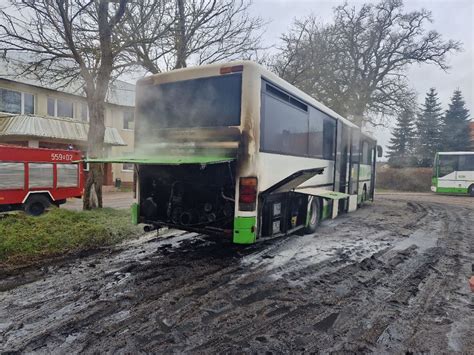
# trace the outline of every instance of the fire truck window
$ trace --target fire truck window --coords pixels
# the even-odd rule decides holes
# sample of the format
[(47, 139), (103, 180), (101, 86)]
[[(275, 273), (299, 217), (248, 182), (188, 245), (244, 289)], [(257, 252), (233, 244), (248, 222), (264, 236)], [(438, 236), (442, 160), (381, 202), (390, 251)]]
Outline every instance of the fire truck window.
[(0, 163), (0, 189), (24, 189), (24, 163)]
[(29, 163), (29, 188), (53, 188), (53, 164), (43, 163)]
[(57, 164), (57, 187), (78, 187), (78, 164)]

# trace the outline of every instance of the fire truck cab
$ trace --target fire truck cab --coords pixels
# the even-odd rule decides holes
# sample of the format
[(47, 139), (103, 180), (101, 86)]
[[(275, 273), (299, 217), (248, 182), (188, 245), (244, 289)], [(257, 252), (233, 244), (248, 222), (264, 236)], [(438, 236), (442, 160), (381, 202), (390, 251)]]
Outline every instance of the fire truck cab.
[(19, 146), (0, 145), (0, 212), (15, 210), (23, 210), (28, 214), (36, 216), (42, 214), (49, 206), (54, 205), (58, 206), (66, 202), (67, 198), (75, 197), (82, 198), (84, 180), (82, 163), (79, 163), (83, 156), (80, 151), (19, 147)]

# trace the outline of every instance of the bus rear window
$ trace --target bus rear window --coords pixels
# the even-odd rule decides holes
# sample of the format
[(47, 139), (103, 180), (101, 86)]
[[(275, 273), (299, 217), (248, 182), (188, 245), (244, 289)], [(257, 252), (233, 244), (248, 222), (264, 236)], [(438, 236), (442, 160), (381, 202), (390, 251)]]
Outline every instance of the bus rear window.
[(242, 74), (238, 73), (226, 75), (167, 83), (148, 88), (144, 92), (145, 97), (139, 98), (138, 108), (140, 117), (140, 133), (146, 136), (156, 128), (180, 128), (240, 126)]

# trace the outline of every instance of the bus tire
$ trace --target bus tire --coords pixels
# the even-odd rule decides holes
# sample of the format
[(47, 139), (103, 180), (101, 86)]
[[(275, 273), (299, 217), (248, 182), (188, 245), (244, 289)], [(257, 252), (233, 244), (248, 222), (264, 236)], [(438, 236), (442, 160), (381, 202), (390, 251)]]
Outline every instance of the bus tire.
[(42, 195), (31, 195), (25, 203), (24, 205), (24, 209), (27, 214), (33, 216), (38, 216), (44, 213), (47, 208), (51, 205), (50, 199)]
[(472, 184), (468, 189), (469, 196), (474, 197), (474, 184)]
[(312, 200), (310, 207), (310, 210), (308, 214), (309, 220), (305, 228), (305, 232), (306, 234), (310, 234), (315, 232), (320, 222), (321, 218), (321, 206), (320, 202), (318, 198), (314, 197)]

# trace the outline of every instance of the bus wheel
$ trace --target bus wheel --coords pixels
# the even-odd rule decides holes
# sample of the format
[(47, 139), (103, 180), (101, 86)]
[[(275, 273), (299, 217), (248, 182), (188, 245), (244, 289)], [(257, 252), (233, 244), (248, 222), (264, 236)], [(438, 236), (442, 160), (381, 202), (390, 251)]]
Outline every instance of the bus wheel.
[(474, 197), (474, 184), (470, 186), (468, 190), (470, 196), (473, 197)]
[(309, 220), (305, 229), (305, 233), (310, 234), (315, 232), (320, 221), (320, 211), (321, 211), (319, 199), (317, 198), (313, 198), (310, 206), (309, 207), (310, 209), (308, 215)]
[(44, 213), (44, 212), (51, 204), (48, 198), (44, 196), (40, 195), (33, 195), (29, 197), (24, 206), (24, 209), (27, 214), (33, 216), (38, 216)]

